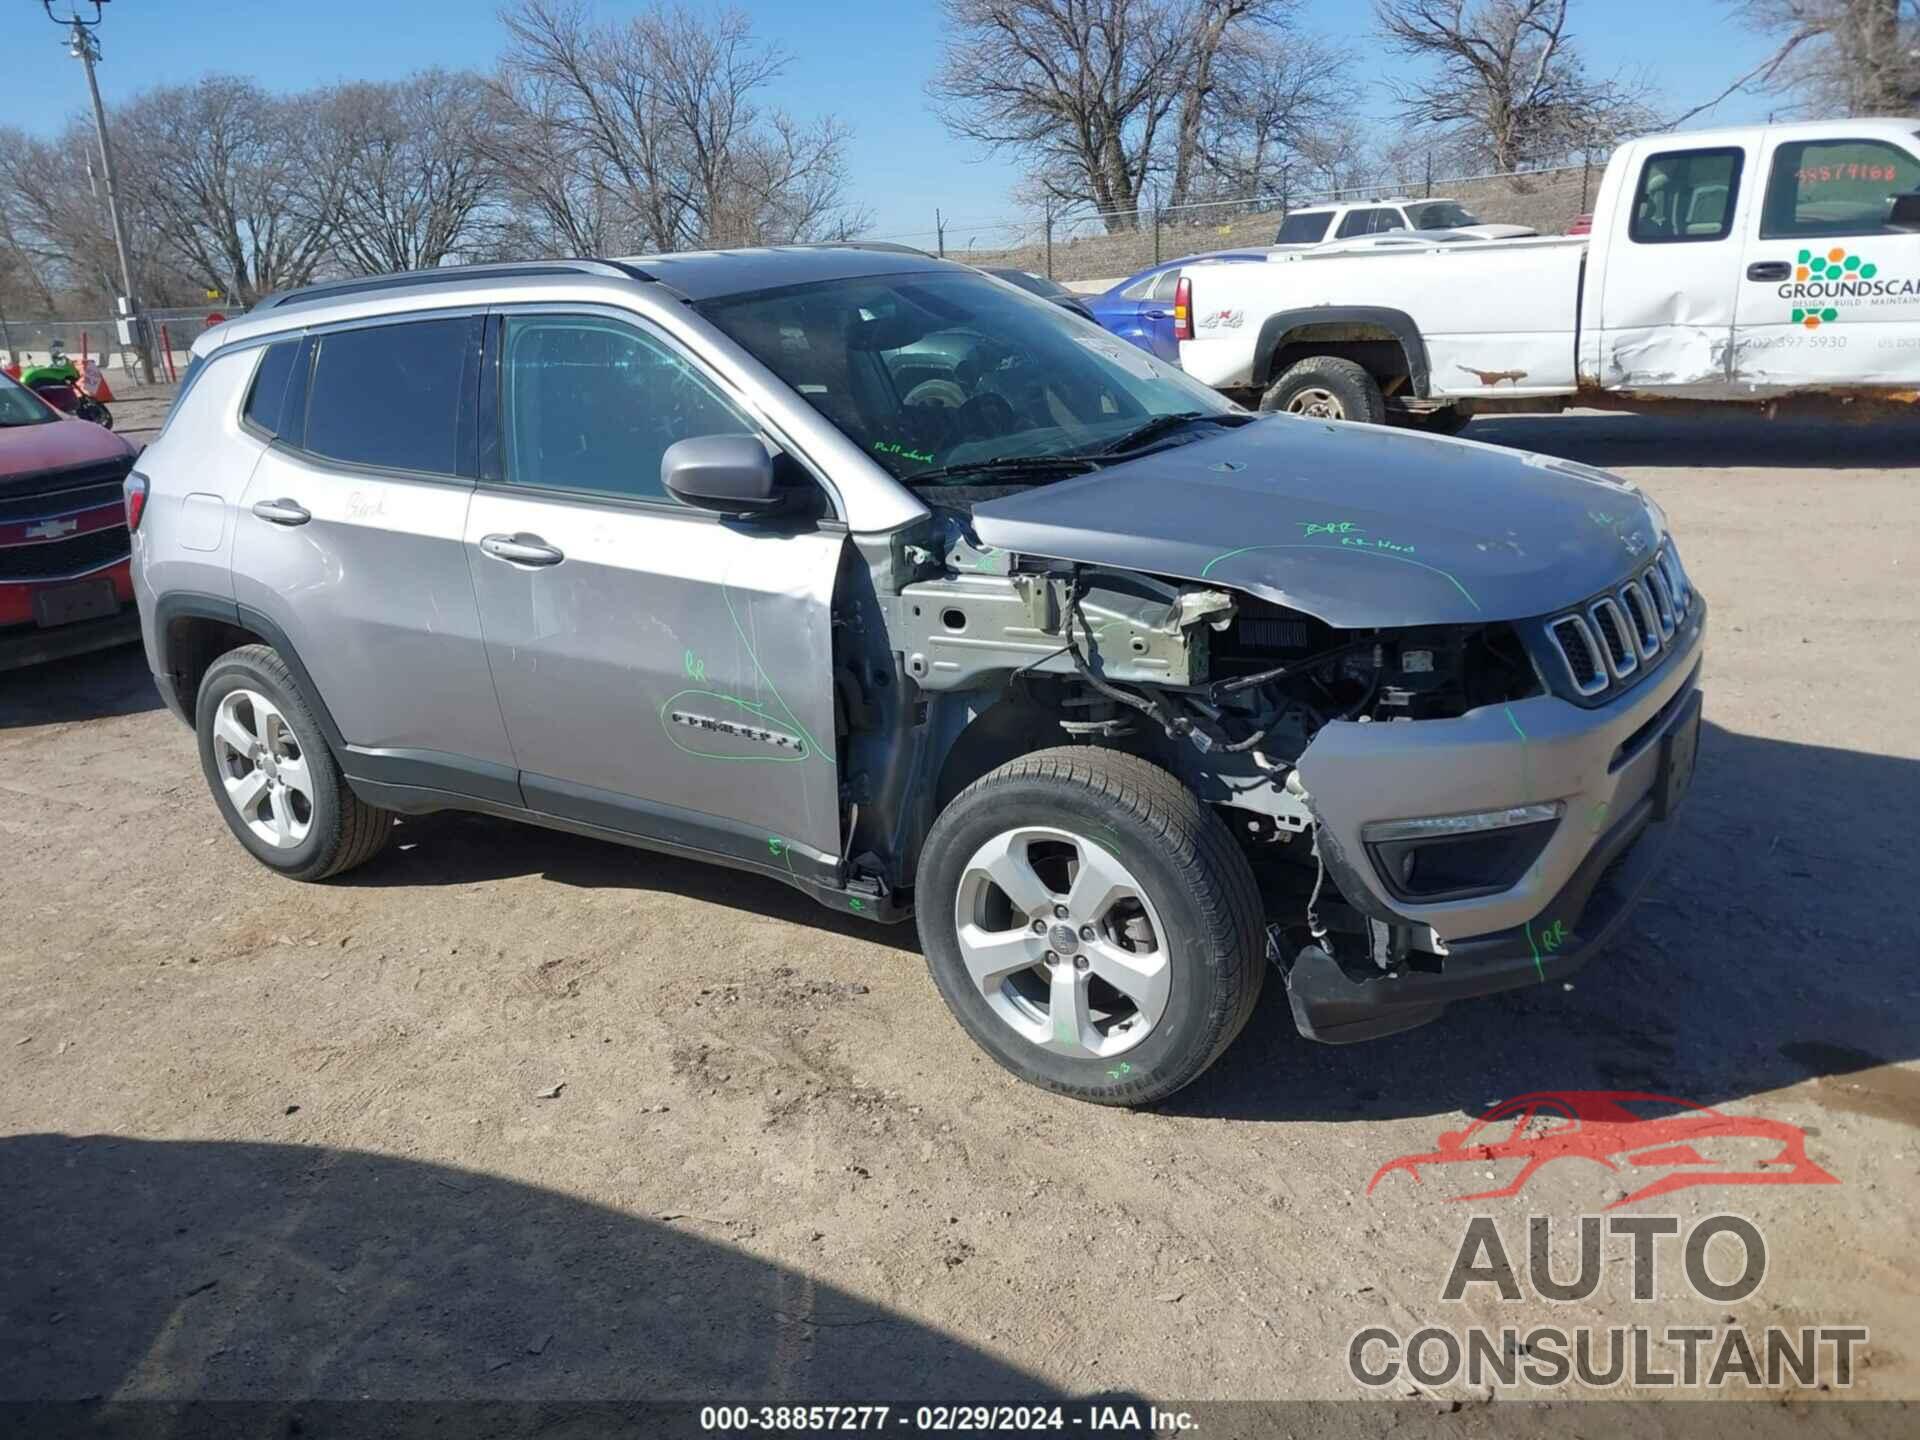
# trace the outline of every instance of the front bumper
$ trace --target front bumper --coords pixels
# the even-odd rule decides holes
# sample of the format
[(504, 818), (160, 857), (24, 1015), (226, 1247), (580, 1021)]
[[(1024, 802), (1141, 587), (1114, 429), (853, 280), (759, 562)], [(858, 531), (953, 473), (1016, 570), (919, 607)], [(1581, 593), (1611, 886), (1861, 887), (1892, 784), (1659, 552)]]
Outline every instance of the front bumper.
[[(1296, 956), (1288, 972), (1290, 999), (1302, 1034), (1333, 1043), (1372, 1038), (1425, 1024), (1456, 1000), (1563, 978), (1581, 967), (1610, 940), (1659, 866), (1672, 830), (1672, 797), (1660, 792), (1675, 740), (1697, 734), (1706, 601), (1698, 596), (1661, 669), (1609, 706), (1587, 711), (1545, 695), (1449, 721), (1326, 727), (1301, 759), (1300, 771), (1317, 818), (1322, 856), (1342, 893), (1364, 917), (1433, 938), (1389, 972), (1376, 967), (1359, 941), (1335, 942), (1337, 955), (1313, 945)], [(1553, 800), (1566, 805), (1557, 831), (1517, 885), (1492, 895), (1423, 906), (1389, 897), (1359, 838), (1366, 823), (1398, 816), (1453, 813)]]
[(125, 603), (115, 614), (81, 622), (45, 628), (31, 626), (0, 629), (0, 671), (34, 665), (137, 642), (141, 639), (140, 618), (132, 603)]

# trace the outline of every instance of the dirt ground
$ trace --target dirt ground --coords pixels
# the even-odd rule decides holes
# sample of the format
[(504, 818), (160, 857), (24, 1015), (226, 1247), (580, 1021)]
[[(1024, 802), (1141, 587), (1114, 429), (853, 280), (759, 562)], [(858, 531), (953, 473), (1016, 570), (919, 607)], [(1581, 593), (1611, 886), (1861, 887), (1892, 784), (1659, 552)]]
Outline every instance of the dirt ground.
[[(1276, 977), (1245, 1035), (1212, 1072), (1157, 1113), (1106, 1112), (1024, 1088), (981, 1056), (943, 1010), (907, 928), (881, 929), (826, 910), (775, 883), (474, 816), (412, 820), (382, 859), (334, 884), (301, 887), (270, 876), (232, 842), (207, 795), (190, 734), (160, 708), (137, 649), (0, 677), (0, 1305), (0, 1397), (866, 1398), (907, 1393), (960, 1399), (1115, 1391), (1174, 1398), (1353, 1398), (1346, 1343), (1367, 1324), (1860, 1324), (1872, 1333), (1854, 1397), (1920, 1398), (1920, 1267), (1914, 1245), (1920, 1135), (1920, 951), (1903, 911), (1919, 876), (1920, 748), (1911, 639), (1920, 611), (1920, 463), (1909, 431), (1573, 416), (1475, 422), (1467, 438), (1531, 447), (1626, 472), (1664, 504), (1713, 614), (1700, 771), (1671, 860), (1616, 950), (1568, 985), (1460, 1005), (1424, 1031), (1344, 1049), (1299, 1040)], [(1799, 1126), (1835, 1185), (1692, 1188), (1629, 1208), (1682, 1221), (1732, 1209), (1761, 1228), (1770, 1263), (1758, 1292), (1732, 1306), (1692, 1297), (1671, 1263), (1651, 1304), (1629, 1299), (1625, 1248), (1608, 1241), (1606, 1282), (1589, 1302), (1440, 1300), (1469, 1212), (1437, 1184), (1366, 1186), (1375, 1169), (1513, 1095), (1566, 1090), (1650, 1091)], [(1521, 1243), (1530, 1213), (1570, 1225), (1639, 1181), (1570, 1161), (1486, 1209)], [(1400, 1382), (1383, 1392), (1412, 1407), (1482, 1404), (1484, 1391)]]

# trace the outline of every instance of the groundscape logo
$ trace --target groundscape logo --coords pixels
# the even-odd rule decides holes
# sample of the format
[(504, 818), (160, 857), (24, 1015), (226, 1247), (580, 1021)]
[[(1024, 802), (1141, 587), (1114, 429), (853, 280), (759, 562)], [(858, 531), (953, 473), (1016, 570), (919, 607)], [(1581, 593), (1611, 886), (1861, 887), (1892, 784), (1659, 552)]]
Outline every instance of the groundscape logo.
[(1803, 248), (1797, 254), (1791, 279), (1778, 287), (1779, 298), (1792, 304), (1790, 322), (1812, 330), (1841, 318), (1845, 307), (1837, 302), (1857, 302), (1871, 305), (1897, 303), (1920, 298), (1920, 281), (1908, 278), (1883, 277), (1877, 264), (1838, 245), (1821, 252)]

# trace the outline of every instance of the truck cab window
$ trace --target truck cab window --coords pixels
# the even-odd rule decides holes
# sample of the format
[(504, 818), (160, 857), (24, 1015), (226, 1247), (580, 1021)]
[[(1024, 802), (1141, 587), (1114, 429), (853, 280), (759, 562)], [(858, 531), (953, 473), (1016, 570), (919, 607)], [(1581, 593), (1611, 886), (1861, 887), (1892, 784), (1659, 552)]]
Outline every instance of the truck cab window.
[(1736, 148), (1657, 153), (1644, 164), (1636, 193), (1629, 230), (1630, 239), (1637, 243), (1709, 242), (1725, 239), (1731, 231), (1744, 152)]
[(1762, 239), (1895, 233), (1888, 220), (1892, 197), (1920, 189), (1920, 159), (1888, 143), (1871, 140), (1837, 139), (1782, 143), (1774, 152), (1760, 229)]

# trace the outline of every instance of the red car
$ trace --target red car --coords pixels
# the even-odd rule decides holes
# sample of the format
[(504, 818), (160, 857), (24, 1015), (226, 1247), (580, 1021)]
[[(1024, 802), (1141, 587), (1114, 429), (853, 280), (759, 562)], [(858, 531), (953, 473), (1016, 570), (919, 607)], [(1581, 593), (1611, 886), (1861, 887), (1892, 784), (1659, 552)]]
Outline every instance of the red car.
[(129, 442), (100, 426), (60, 413), (17, 381), (0, 374), (0, 671), (134, 641), (140, 636), (130, 577), (130, 539), (123, 486), (138, 451)]
[(1403, 1172), (1420, 1184), (1423, 1167), (1466, 1164), (1479, 1176), (1489, 1169), (1506, 1183), (1446, 1199), (1477, 1201), (1516, 1195), (1542, 1166), (1559, 1159), (1584, 1159), (1615, 1173), (1631, 1191), (1604, 1208), (1613, 1208), (1699, 1185), (1836, 1184), (1838, 1180), (1806, 1155), (1804, 1131), (1789, 1123), (1760, 1117), (1732, 1116), (1676, 1098), (1638, 1092), (1573, 1091), (1529, 1094), (1499, 1104), (1464, 1130), (1441, 1133), (1435, 1151), (1401, 1156), (1378, 1168), (1368, 1186), (1368, 1194), (1390, 1173)]

